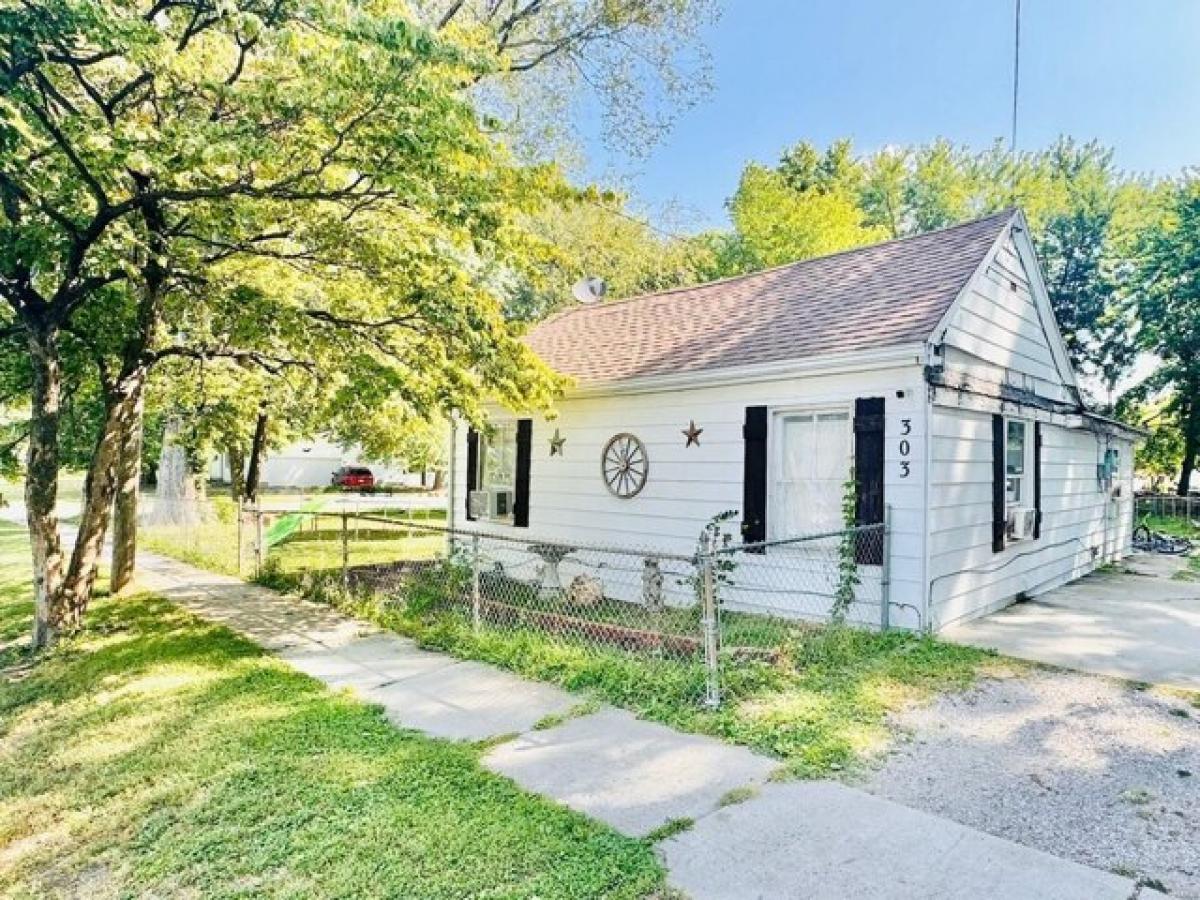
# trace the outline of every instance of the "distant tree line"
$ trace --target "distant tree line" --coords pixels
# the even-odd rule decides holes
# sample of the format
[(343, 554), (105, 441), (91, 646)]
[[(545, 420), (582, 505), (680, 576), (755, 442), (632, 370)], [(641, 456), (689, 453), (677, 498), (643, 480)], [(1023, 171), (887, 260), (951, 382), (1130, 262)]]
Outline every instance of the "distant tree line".
[[(889, 147), (872, 154), (857, 154), (849, 140), (836, 141), (823, 150), (803, 141), (785, 151), (775, 165), (747, 164), (728, 206), (733, 228), (668, 239), (646, 227), (598, 228), (602, 212), (555, 214), (580, 269), (611, 278), (617, 296), (709, 280), (941, 228), (1019, 204), (1029, 219), (1050, 295), (1072, 362), (1092, 388), (1091, 404), (1152, 431), (1138, 455), (1144, 473), (1171, 478), (1177, 491), (1186, 492), (1200, 452), (1200, 175), (1190, 171), (1174, 179), (1131, 176), (1118, 169), (1107, 147), (1062, 138), (1046, 149), (1012, 155), (1000, 144), (978, 152), (942, 141), (915, 147)], [(1130, 375), (1153, 368), (1153, 373), (1134, 384)]]

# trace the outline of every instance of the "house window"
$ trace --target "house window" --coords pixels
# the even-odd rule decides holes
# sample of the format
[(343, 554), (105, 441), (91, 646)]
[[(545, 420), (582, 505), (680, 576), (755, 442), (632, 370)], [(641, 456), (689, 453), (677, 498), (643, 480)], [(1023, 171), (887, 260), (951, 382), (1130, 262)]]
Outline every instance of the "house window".
[(835, 530), (845, 527), (842, 506), (843, 497), (851, 466), (853, 443), (850, 413), (844, 410), (779, 413), (772, 431), (775, 436), (771, 513), (768, 517), (773, 537), (782, 538)]
[(1028, 454), (1029, 444), (1027, 423), (1019, 420), (1008, 420), (1006, 426), (1006, 449), (1005, 453), (1006, 473), (1006, 503), (1008, 507), (1028, 506), (1029, 486), (1028, 472), (1030, 468), (1028, 464)]
[(496, 424), (488, 434), (481, 434), (479, 440), (478, 468), (476, 484), (486, 498), (486, 506), (480, 510), (480, 519), (509, 523), (513, 522), (513, 505), (515, 496), (517, 444), (515, 422)]

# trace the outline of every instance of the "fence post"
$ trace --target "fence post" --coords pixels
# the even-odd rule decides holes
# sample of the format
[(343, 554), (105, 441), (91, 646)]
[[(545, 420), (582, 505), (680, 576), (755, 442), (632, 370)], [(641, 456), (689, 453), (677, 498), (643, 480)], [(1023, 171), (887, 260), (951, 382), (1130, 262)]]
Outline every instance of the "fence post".
[(237, 549), (236, 572), (239, 579), (242, 575), (243, 563), (243, 527), (244, 507), (242, 498), (238, 496), (237, 503)]
[(474, 633), (479, 633), (481, 626), (480, 564), (479, 543), (479, 534), (473, 534), (471, 541), (472, 594), (472, 621)]
[(341, 561), (342, 579), (343, 587), (349, 587), (349, 577), (348, 573), (349, 565), (349, 548), (348, 515), (346, 512), (341, 512)]
[(714, 569), (716, 544), (715, 536), (709, 536), (705, 550), (700, 555), (697, 561), (701, 568), (701, 598), (702, 602), (704, 649), (706, 672), (706, 690), (705, 705), (710, 708), (717, 708), (720, 704), (719, 663), (719, 637), (715, 575)]
[(891, 564), (890, 553), (891, 547), (892, 507), (889, 503), (884, 506), (884, 518), (881, 536), (882, 546), (881, 589), (881, 632), (887, 632), (890, 627), (890, 596)]
[(261, 508), (257, 507), (257, 502), (252, 511), (255, 522), (255, 574), (256, 578), (261, 575), (265, 564), (266, 549), (264, 539), (263, 517)]

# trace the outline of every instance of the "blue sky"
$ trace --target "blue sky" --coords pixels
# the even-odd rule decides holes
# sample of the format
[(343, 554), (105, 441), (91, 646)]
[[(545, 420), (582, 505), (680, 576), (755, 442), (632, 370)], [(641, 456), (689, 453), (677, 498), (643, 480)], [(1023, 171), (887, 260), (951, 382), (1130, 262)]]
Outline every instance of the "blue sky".
[[(724, 204), (747, 160), (775, 161), (783, 148), (803, 138), (821, 145), (840, 136), (851, 136), (860, 150), (927, 141), (939, 136), (980, 148), (1008, 134), (1010, 116), (1013, 0), (725, 0), (722, 18), (707, 34), (713, 57), (714, 91), (682, 117), (671, 134), (646, 160), (634, 161), (605, 151), (597, 140), (589, 142), (590, 176), (619, 175), (633, 191), (634, 206), (655, 216), (673, 203), (692, 213), (672, 223), (683, 231), (725, 224)], [(1023, 0), (1020, 147), (1043, 146), (1062, 133), (1113, 145), (1119, 165), (1128, 170), (1169, 173), (1200, 162), (1200, 0)]]

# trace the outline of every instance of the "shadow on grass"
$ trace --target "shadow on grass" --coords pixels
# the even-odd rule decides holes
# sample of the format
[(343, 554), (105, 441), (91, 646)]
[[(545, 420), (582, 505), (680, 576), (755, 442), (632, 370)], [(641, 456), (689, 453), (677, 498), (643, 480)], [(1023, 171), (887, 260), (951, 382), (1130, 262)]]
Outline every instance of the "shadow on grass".
[(42, 658), (26, 679), (0, 686), (0, 713), (9, 725), (0, 793), (0, 885), (49, 896), (97, 890), (97, 876), (116, 894), (388, 896), (454, 898), (468, 896), (640, 897), (661, 886), (662, 870), (648, 847), (531, 795), (479, 769), (476, 749), (395, 731), (380, 713), (292, 671), (221, 627), (204, 626), (159, 598), (139, 597), (99, 603), (84, 633)]

